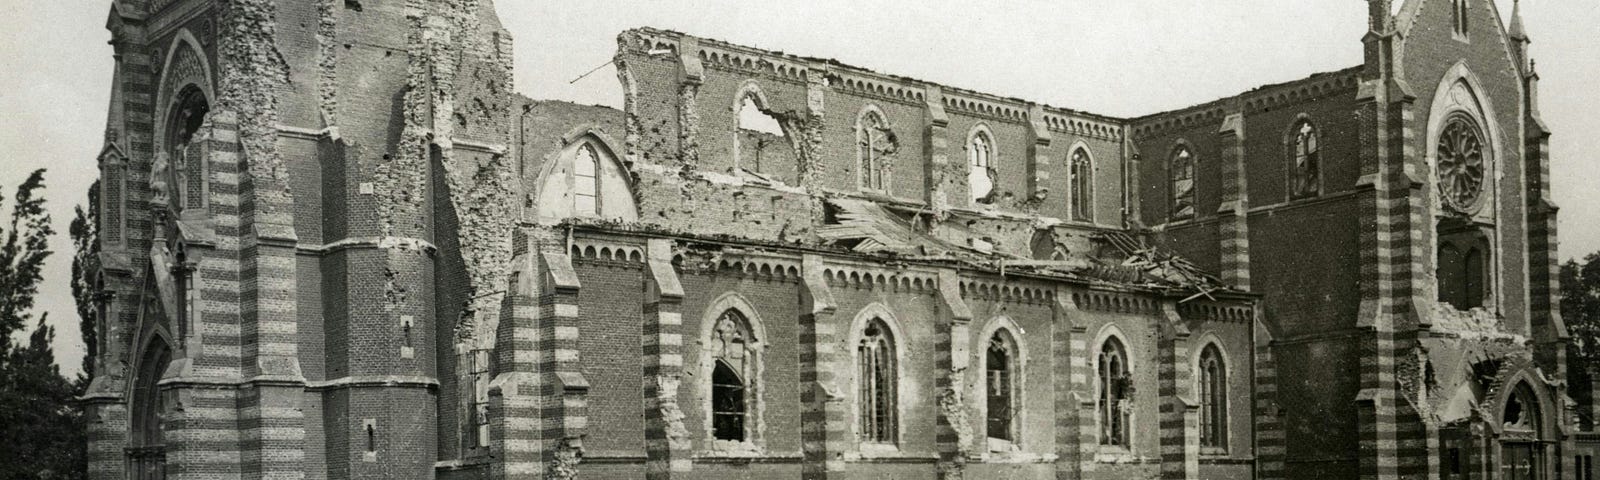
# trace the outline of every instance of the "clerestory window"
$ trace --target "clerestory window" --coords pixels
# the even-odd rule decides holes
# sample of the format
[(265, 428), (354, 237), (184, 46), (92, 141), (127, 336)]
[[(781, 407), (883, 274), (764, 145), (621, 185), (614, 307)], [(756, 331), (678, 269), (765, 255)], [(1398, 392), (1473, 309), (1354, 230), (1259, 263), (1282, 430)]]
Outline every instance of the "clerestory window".
[(1314, 197), (1320, 194), (1320, 156), (1318, 132), (1315, 126), (1311, 122), (1303, 120), (1297, 123), (1293, 131), (1293, 162), (1291, 166), (1290, 195), (1291, 199), (1298, 199)]
[(1093, 221), (1093, 168), (1092, 161), (1086, 149), (1079, 148), (1074, 150), (1070, 158), (1071, 211), (1073, 220), (1082, 221)]
[(889, 189), (890, 167), (890, 156), (894, 154), (898, 148), (896, 138), (881, 114), (874, 110), (866, 110), (858, 120), (856, 130), (858, 154), (858, 180), (860, 188), (867, 190), (884, 191)]
[(601, 166), (599, 162), (599, 157), (592, 144), (585, 144), (579, 148), (573, 166), (573, 214), (580, 216), (597, 216), (599, 211), (599, 204), (598, 179)]
[(969, 192), (973, 203), (987, 203), (993, 191), (996, 175), (993, 163), (994, 149), (993, 142), (986, 131), (978, 131), (972, 137), (967, 147), (969, 169), (968, 176)]
[(1181, 145), (1174, 150), (1170, 163), (1169, 174), (1169, 192), (1171, 203), (1171, 218), (1174, 220), (1194, 218), (1196, 210), (1195, 200), (1196, 196), (1195, 159), (1188, 147)]

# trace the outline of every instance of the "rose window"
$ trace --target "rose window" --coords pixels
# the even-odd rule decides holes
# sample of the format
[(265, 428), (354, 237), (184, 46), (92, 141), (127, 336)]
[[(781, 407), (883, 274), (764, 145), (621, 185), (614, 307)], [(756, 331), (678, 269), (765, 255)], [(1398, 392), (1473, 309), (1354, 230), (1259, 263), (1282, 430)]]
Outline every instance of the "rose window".
[(1482, 190), (1484, 173), (1484, 148), (1478, 128), (1471, 120), (1463, 116), (1457, 115), (1448, 119), (1439, 139), (1437, 155), (1437, 164), (1440, 187), (1445, 200), (1450, 206), (1464, 210), (1472, 207), (1477, 203)]

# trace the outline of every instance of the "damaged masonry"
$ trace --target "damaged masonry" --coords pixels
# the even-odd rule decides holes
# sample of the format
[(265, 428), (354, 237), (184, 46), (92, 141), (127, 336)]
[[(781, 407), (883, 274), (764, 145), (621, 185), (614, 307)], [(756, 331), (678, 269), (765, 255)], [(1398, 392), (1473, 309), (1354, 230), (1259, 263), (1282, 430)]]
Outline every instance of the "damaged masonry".
[(614, 57), (622, 109), (517, 95), (511, 37), (490, 0), (116, 0), (108, 18), (118, 65), (101, 167), (100, 341), (87, 407), (92, 478), (212, 478), (976, 478), (1572, 478), (1600, 448), (1593, 391), (1567, 364), (1568, 335), (1552, 300), (1555, 209), (1549, 200), (1547, 143), (1519, 14), (1501, 30), (1486, 0), (1371, 2), (1364, 63), (1170, 112), (1121, 119), (647, 27), (620, 32)]

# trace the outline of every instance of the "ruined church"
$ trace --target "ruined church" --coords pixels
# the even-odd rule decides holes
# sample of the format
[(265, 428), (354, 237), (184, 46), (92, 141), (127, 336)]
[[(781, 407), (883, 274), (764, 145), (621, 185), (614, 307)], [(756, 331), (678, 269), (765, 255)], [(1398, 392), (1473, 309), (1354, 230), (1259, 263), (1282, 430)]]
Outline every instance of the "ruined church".
[(92, 479), (992, 479), (1592, 479), (1599, 442), (1594, 382), (1568, 360), (1569, 337), (1557, 311), (1556, 206), (1550, 201), (1549, 132), (1539, 116), (1537, 74), (1520, 16), (1484, 0), (1367, 0), (1368, 29), (1347, 33), (1363, 63), (1175, 110), (1124, 119), (648, 27), (620, 32), (614, 58), (622, 109), (531, 99), (516, 93), (511, 34), (489, 0), (113, 0), (107, 20), (116, 66), (99, 169), (96, 375), (85, 396)]

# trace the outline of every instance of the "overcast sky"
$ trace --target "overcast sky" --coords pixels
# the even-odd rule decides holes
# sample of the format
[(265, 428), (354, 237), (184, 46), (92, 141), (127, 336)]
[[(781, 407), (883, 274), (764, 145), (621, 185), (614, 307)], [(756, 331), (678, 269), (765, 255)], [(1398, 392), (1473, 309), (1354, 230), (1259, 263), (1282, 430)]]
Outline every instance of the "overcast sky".
[[(592, 0), (496, 0), (502, 20), (516, 38), (518, 91), (537, 99), (557, 99), (621, 107), (621, 92), (610, 67), (570, 85), (569, 81), (610, 60), (618, 31), (649, 25), (804, 56), (827, 57), (879, 71), (1114, 116), (1133, 116), (1177, 108), (1239, 93), (1253, 87), (1360, 64), (1366, 5), (1362, 0), (1118, 0), (898, 1), (820, 0), (781, 2), (722, 0), (624, 2)], [(73, 206), (85, 202), (85, 190), (97, 174), (94, 157), (102, 143), (113, 64), (105, 24), (110, 0), (5, 0), (7, 15), (0, 15), (0, 133), (0, 182), (8, 206), (15, 187), (32, 169), (47, 168), (48, 199), (58, 232), (37, 313), (48, 312), (57, 328), (56, 351), (65, 374), (78, 373), (83, 349), (69, 287), (71, 244), (66, 234)], [(1524, 17), (1541, 75), (1543, 114), (1551, 129), (1556, 200), (1563, 208), (1559, 233), (1563, 259), (1600, 250), (1600, 193), (1592, 186), (1600, 176), (1599, 148), (1584, 140), (1600, 130), (1600, 92), (1593, 84), (1600, 76), (1600, 3), (1593, 0), (1523, 0)], [(1510, 16), (1511, 0), (1496, 0), (1504, 16)]]

